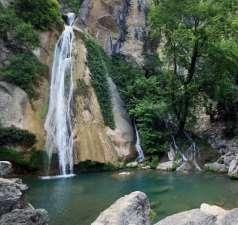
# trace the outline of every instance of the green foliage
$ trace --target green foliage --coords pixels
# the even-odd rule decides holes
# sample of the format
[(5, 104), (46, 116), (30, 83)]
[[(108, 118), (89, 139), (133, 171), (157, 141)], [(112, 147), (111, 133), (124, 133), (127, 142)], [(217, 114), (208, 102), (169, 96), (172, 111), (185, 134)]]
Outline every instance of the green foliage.
[(39, 41), (38, 34), (34, 31), (32, 26), (28, 23), (26, 23), (15, 14), (14, 10), (10, 9), (6, 9), (0, 8), (0, 38), (1, 38), (9, 44), (12, 48), (19, 49), (24, 49), (31, 50), (39, 46)]
[(48, 165), (49, 163), (49, 158), (47, 152), (45, 151), (32, 149), (30, 153), (29, 161), (29, 165), (32, 169), (39, 170), (46, 167), (43, 165)]
[(27, 92), (30, 97), (36, 97), (36, 93), (35, 88), (39, 79), (42, 74), (45, 74), (46, 70), (46, 67), (40, 63), (36, 57), (33, 54), (29, 53), (20, 53), (10, 58), (10, 64), (4, 68), (0, 70), (0, 78), (4, 78), (3, 79), (20, 87)]
[(43, 166), (43, 165), (48, 162), (48, 156), (46, 152), (42, 151), (38, 151), (34, 150), (34, 149), (29, 152), (23, 153), (24, 152), (19, 152), (14, 149), (2, 148), (0, 148), (0, 160), (5, 161), (10, 161), (15, 167), (19, 167), (21, 169), (25, 169), (30, 171), (34, 171), (39, 170), (44, 167)]
[(1, 148), (0, 151), (0, 160), (5, 161), (9, 161), (14, 165), (20, 166), (23, 167), (27, 167), (29, 165), (27, 161), (27, 160), (24, 159), (23, 154), (13, 149), (5, 149)]
[(112, 58), (111, 71), (111, 75), (114, 81), (119, 89), (119, 91), (125, 102), (128, 110), (131, 117), (135, 119), (140, 134), (142, 145), (146, 155), (150, 155), (159, 154), (167, 149), (167, 137), (168, 133), (166, 130), (165, 124), (164, 122), (167, 116), (168, 108), (166, 100), (162, 94), (160, 81), (158, 76), (152, 76), (148, 78), (144, 77), (144, 72), (137, 66), (126, 62), (122, 56), (115, 56)]
[(118, 168), (112, 164), (108, 163), (108, 164), (96, 162), (88, 160), (87, 161), (81, 162), (77, 165), (75, 167), (76, 170), (80, 172), (95, 172), (106, 171), (110, 171), (117, 170)]
[(218, 105), (222, 105), (220, 112), (225, 110), (231, 112), (237, 111), (237, 74), (238, 66), (237, 35), (237, 31), (233, 28), (237, 26), (237, 1), (231, 0), (223, 1), (207, 0), (203, 1), (189, 0), (183, 0), (179, 1), (173, 0), (167, 0), (163, 1), (155, 1), (150, 11), (150, 22), (153, 32), (153, 37), (162, 40), (166, 46), (162, 49), (164, 57), (162, 62), (165, 79), (163, 90), (170, 108), (170, 114), (173, 125), (177, 126), (178, 133), (183, 133), (184, 129), (191, 129), (192, 125), (196, 123), (195, 113), (199, 107), (203, 106), (208, 97), (218, 102)]
[(21, 23), (20, 23), (16, 25), (15, 30), (14, 39), (17, 47), (18, 45), (20, 48), (29, 49), (33, 49), (39, 46), (39, 41), (38, 34), (35, 32), (34, 32), (31, 24)]
[(88, 54), (87, 57), (89, 67), (91, 74), (92, 80), (92, 84), (95, 90), (100, 106), (104, 120), (106, 125), (111, 127), (113, 129), (115, 125), (112, 111), (112, 107), (111, 96), (108, 83), (108, 79), (110, 67), (110, 62), (108, 57), (103, 50), (99, 45), (99, 44), (89, 37), (85, 37), (84, 41), (86, 45)]
[(11, 145), (20, 145), (26, 147), (30, 147), (36, 143), (36, 136), (28, 131), (19, 129), (14, 127), (4, 128), (1, 127), (0, 130), (0, 146)]
[(14, 8), (16, 12), (16, 14), (26, 22), (32, 24), (36, 29), (45, 30), (52, 28), (61, 23), (61, 19), (60, 12), (59, 13), (60, 6), (57, 0), (33, 0), (35, 1), (29, 0), (17, 0), (15, 1), (14, 2)]

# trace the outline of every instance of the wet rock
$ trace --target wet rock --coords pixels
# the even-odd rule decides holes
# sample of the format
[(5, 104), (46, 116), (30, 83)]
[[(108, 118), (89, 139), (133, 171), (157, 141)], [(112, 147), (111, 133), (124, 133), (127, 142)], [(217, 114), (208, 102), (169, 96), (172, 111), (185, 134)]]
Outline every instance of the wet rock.
[(6, 161), (0, 161), (0, 177), (3, 177), (9, 175), (12, 171), (13, 170), (12, 165), (10, 162)]
[(111, 206), (106, 210), (100, 214), (100, 215), (92, 225), (127, 225), (133, 225), (150, 225), (149, 215), (150, 209), (149, 201), (147, 196), (142, 192), (134, 192), (130, 194), (123, 197), (118, 200)]
[(25, 191), (29, 188), (25, 185), (24, 185), (20, 179), (8, 179), (0, 178), (0, 216), (11, 211), (11, 210), (19, 208), (23, 208), (26, 207), (27, 204), (25, 200), (24, 195)]
[(129, 168), (134, 168), (138, 167), (138, 162), (134, 161), (136, 162), (131, 162), (126, 164), (126, 167)]
[(208, 163), (204, 165), (205, 169), (208, 171), (216, 172), (221, 173), (226, 173), (228, 172), (228, 168), (225, 164), (217, 163), (219, 162), (215, 162), (213, 163)]
[(234, 178), (238, 179), (238, 155), (236, 158), (232, 160), (229, 166), (228, 175), (229, 176), (232, 178)]
[(191, 164), (193, 163), (187, 162), (183, 162), (176, 170), (176, 172), (187, 174), (195, 170), (194, 165)]
[(175, 169), (175, 165), (174, 161), (167, 161), (169, 162), (159, 163), (159, 164), (156, 169), (158, 170), (165, 171), (171, 171)]
[(46, 225), (49, 223), (49, 219), (47, 211), (43, 209), (15, 209), (15, 210), (2, 216), (0, 220), (0, 225)]

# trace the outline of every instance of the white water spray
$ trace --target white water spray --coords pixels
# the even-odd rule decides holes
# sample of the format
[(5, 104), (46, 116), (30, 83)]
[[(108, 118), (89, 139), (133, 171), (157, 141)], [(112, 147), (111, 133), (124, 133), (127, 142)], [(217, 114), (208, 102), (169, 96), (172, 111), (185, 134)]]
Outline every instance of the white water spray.
[(50, 160), (53, 152), (58, 152), (60, 174), (63, 175), (73, 174), (73, 145), (72, 122), (72, 112), (73, 88), (74, 87), (72, 73), (72, 50), (74, 38), (73, 25), (76, 16), (72, 13), (67, 14), (67, 23), (65, 26), (65, 28), (58, 41), (55, 48), (54, 59), (51, 77), (50, 97), (49, 102), (49, 108), (45, 124), (45, 129), (47, 133), (46, 148), (48, 152)]
[(143, 150), (141, 146), (139, 133), (135, 124), (136, 139), (136, 145), (135, 145), (137, 153), (138, 154), (137, 161), (140, 162), (144, 161), (144, 154)]

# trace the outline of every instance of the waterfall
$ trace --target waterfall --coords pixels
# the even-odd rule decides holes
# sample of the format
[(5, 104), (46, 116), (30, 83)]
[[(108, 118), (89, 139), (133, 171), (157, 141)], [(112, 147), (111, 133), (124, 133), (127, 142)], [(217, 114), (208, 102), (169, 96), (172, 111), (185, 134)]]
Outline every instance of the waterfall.
[(65, 25), (64, 30), (61, 35), (56, 45), (54, 54), (54, 58), (51, 76), (50, 96), (49, 103), (49, 107), (48, 112), (45, 123), (45, 129), (47, 133), (46, 145), (45, 147), (48, 153), (50, 160), (53, 152), (58, 152), (60, 174), (65, 175), (73, 173), (73, 145), (72, 122), (72, 109), (73, 91), (72, 62), (72, 50), (74, 38), (73, 25), (76, 16), (72, 13), (68, 13), (67, 16), (67, 21)]
[(137, 161), (140, 162), (144, 161), (144, 153), (140, 143), (140, 138), (139, 133), (135, 124), (136, 139), (136, 145), (135, 145), (137, 153), (138, 154)]

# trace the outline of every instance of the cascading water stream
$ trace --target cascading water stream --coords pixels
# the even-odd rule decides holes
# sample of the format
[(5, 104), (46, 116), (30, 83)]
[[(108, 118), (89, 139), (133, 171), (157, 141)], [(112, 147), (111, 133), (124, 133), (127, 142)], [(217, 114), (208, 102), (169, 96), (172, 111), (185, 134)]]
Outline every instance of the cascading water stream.
[(140, 138), (139, 133), (135, 124), (136, 139), (136, 145), (135, 145), (138, 156), (137, 159), (138, 162), (143, 162), (144, 160), (144, 153), (140, 143)]
[(45, 125), (45, 129), (47, 133), (46, 147), (50, 160), (53, 152), (57, 152), (59, 159), (59, 166), (60, 174), (64, 176), (68, 175), (73, 173), (73, 145), (72, 122), (72, 111), (73, 91), (74, 83), (73, 85), (72, 68), (72, 50), (74, 38), (73, 25), (76, 16), (72, 13), (67, 14), (67, 24), (65, 24), (65, 28), (58, 41), (55, 48), (54, 58), (51, 77), (51, 81), (50, 94), (48, 114), (47, 115)]

